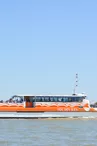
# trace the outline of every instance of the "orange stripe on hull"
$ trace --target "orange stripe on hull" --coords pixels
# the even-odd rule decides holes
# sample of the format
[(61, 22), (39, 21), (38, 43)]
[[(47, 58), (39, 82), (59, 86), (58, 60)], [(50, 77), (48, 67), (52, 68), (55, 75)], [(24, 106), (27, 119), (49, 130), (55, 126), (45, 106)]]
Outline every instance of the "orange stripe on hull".
[(89, 107), (87, 107), (81, 108), (76, 106), (72, 107), (68, 106), (69, 107), (61, 106), (50, 106), (52, 107), (44, 106), (37, 106), (33, 108), (31, 107), (24, 108), (23, 106), (11, 106), (9, 107), (4, 106), (0, 107), (0, 109), (1, 113), (2, 111), (11, 112), (41, 112), (39, 111), (46, 112), (60, 112), (69, 111), (67, 112), (71, 111), (76, 112), (74, 111), (78, 112), (82, 112), (87, 111), (84, 109)]

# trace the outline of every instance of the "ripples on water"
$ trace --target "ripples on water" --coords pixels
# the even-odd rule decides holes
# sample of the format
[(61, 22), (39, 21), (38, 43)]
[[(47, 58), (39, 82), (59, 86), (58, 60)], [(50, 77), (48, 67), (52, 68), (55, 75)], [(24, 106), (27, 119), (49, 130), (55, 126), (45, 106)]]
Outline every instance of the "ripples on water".
[(0, 146), (97, 146), (97, 119), (72, 119), (74, 120), (66, 119), (49, 119), (25, 120), (18, 120), (20, 119), (14, 120), (2, 120), (4, 119), (0, 120)]

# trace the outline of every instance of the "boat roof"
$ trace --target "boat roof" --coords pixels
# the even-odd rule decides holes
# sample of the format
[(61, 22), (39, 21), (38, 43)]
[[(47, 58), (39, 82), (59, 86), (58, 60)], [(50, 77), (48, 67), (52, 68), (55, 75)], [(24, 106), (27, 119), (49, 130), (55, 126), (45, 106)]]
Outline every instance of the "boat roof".
[(46, 95), (42, 94), (43, 95), (39, 95), (27, 94), (18, 94), (13, 96), (22, 96), (20, 97), (28, 96), (32, 97), (33, 96), (62, 96), (66, 97), (64, 96), (71, 97), (77, 97), (75, 96), (79, 97), (77, 96), (81, 97), (79, 96), (86, 97), (86, 95), (82, 93), (83, 94), (77, 94), (65, 95), (56, 95), (52, 94), (48, 95), (50, 94)]

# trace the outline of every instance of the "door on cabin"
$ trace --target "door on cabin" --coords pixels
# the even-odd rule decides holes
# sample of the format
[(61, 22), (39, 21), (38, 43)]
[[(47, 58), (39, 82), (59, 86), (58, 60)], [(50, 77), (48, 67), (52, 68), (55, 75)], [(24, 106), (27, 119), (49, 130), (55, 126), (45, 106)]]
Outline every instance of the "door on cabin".
[(27, 108), (32, 108), (30, 107), (34, 108), (35, 106), (35, 102), (36, 104), (35, 100), (35, 96), (24, 96), (24, 107)]

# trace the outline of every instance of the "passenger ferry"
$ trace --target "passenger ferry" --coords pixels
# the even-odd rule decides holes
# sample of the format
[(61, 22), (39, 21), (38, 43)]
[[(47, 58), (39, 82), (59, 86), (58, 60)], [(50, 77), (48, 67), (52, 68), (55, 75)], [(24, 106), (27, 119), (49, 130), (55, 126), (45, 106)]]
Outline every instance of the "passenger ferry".
[[(97, 108), (91, 107), (86, 95), (84, 94), (75, 94), (71, 95), (15, 95), (11, 98), (5, 102), (1, 103), (0, 104), (0, 117), (3, 118), (47, 118), (67, 117), (80, 117), (84, 116), (89, 117), (91, 112), (95, 113), (97, 110)], [(94, 116), (94, 114), (90, 115), (93, 116)], [(97, 114), (96, 112), (95, 117)]]
[(76, 82), (74, 90), (74, 93), (71, 95), (15, 95), (11, 98), (8, 100), (4, 102), (0, 102), (0, 118), (56, 118), (81, 117), (96, 117), (97, 119), (97, 107), (91, 106), (90, 103), (85, 94), (77, 94), (75, 91), (76, 88), (78, 83), (78, 74), (76, 74)]

